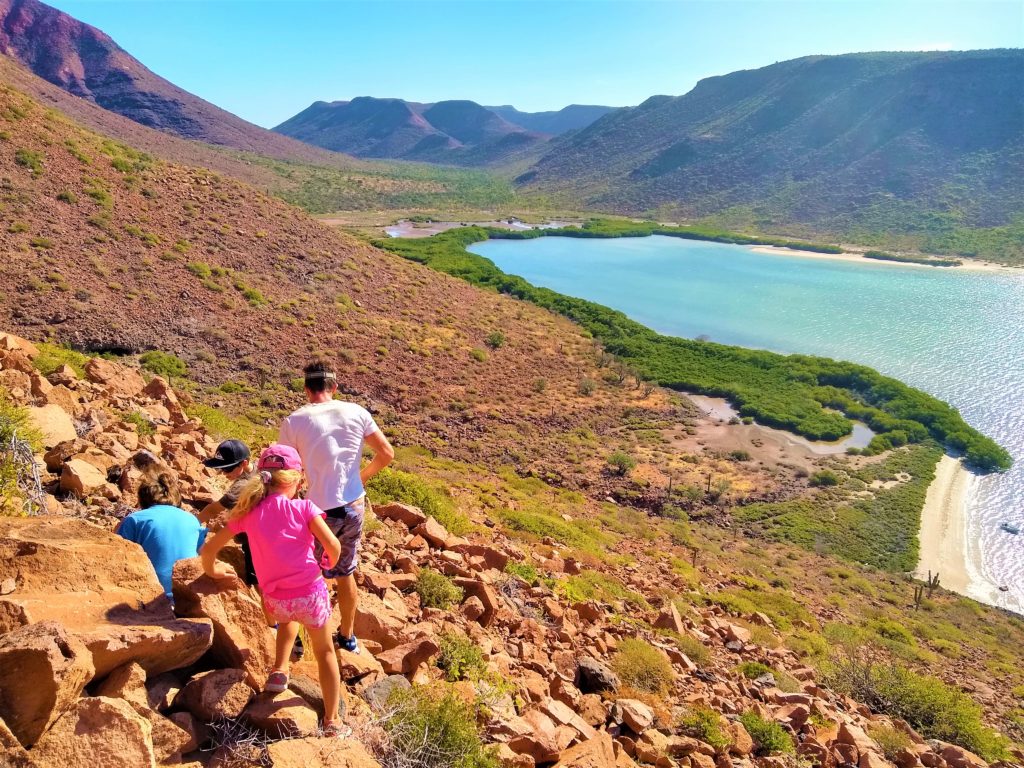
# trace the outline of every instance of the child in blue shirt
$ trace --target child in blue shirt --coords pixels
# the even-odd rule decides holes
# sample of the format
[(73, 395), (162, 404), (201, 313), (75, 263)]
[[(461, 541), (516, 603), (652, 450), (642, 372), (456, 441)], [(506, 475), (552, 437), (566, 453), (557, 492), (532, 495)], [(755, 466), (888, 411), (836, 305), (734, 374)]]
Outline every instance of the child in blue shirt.
[(173, 601), (172, 590), (172, 573), (174, 565), (178, 560), (195, 557), (204, 542), (207, 532), (195, 516), (180, 507), (181, 499), (175, 476), (164, 470), (151, 473), (143, 477), (138, 492), (140, 511), (128, 515), (119, 525), (115, 532), (124, 538), (141, 545), (154, 567), (156, 574), (168, 597)]

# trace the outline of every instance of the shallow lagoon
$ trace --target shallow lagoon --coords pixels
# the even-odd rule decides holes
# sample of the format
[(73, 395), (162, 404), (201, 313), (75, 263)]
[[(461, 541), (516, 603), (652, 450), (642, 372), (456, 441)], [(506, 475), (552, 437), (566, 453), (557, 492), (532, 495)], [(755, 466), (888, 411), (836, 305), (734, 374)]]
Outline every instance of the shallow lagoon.
[[(1024, 271), (985, 272), (767, 253), (745, 247), (653, 236), (645, 238), (591, 239), (549, 237), (523, 241), (494, 240), (472, 245), (469, 250), (493, 260), (500, 268), (538, 285), (607, 305), (662, 333), (790, 353), (816, 354), (866, 364), (956, 405), (967, 421), (1008, 448), (1017, 463), (1008, 473), (980, 478), (974, 485), (967, 507), (967, 537), (981, 548), (984, 566), (971, 595), (1020, 611), (1024, 605), (1024, 538), (999, 529), (1003, 521), (1024, 527)], [(1006, 584), (1009, 592), (997, 592), (994, 586)]]

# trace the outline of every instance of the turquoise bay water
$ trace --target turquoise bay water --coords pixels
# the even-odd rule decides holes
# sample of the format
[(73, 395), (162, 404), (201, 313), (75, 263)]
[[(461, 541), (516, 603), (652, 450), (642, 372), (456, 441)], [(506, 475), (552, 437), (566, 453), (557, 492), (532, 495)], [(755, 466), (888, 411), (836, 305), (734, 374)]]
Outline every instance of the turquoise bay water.
[[(534, 284), (607, 305), (662, 333), (790, 353), (807, 353), (864, 363), (956, 405), (968, 422), (1006, 446), (1016, 461), (1011, 471), (978, 479), (968, 502), (967, 542), (976, 542), (983, 562), (971, 595), (1021, 612), (1024, 607), (1024, 537), (1000, 531), (1002, 521), (1024, 527), (1024, 272), (987, 272), (915, 267), (875, 262), (854, 262), (754, 252), (751, 248), (659, 237), (599, 240), (550, 237), (524, 241), (491, 240), (469, 249), (492, 260), (507, 273), (520, 275)], [(1009, 592), (996, 592), (996, 585), (1007, 585)]]

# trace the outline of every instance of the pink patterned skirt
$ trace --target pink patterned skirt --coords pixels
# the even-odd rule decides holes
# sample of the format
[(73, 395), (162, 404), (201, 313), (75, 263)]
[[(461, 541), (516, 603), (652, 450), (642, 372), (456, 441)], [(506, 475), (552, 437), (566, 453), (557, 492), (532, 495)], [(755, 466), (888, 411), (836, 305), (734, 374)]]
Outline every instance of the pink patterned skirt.
[(312, 587), (310, 593), (302, 596), (284, 599), (276, 599), (264, 596), (265, 609), (268, 615), (276, 621), (281, 623), (295, 621), (308, 628), (319, 628), (324, 626), (331, 617), (331, 604), (326, 582), (322, 579), (318, 579)]

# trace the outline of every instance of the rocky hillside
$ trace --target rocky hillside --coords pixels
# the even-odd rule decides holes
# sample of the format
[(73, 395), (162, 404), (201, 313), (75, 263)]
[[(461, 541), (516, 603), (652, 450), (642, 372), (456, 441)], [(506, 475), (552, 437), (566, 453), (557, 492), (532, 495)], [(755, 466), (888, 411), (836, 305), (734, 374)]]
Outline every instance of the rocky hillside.
[(327, 149), (369, 158), (389, 158), (464, 165), (490, 165), (518, 158), (545, 143), (547, 137), (508, 122), (494, 112), (471, 101), (444, 101), (433, 104), (422, 104), (389, 98), (360, 97), (350, 101), (318, 102), (273, 129), (277, 132)]
[(703, 80), (683, 97), (655, 96), (636, 107), (612, 112), (556, 147), (519, 179), (524, 188), (565, 194), (595, 207), (633, 213), (658, 211), (657, 216), (706, 217), (756, 230), (804, 227), (809, 230), (863, 236), (867, 233), (923, 233), (936, 237), (960, 227), (999, 227), (1024, 212), (1024, 55), (1017, 49), (942, 53), (880, 53), (808, 57)]
[[(356, 630), (364, 649), (358, 654), (337, 651), (345, 687), (341, 709), (354, 734), (345, 740), (320, 737), (316, 727), (323, 714), (315, 663), (293, 664), (290, 690), (277, 695), (259, 692), (273, 652), (273, 632), (265, 626), (256, 592), (237, 583), (216, 583), (203, 576), (197, 559), (180, 561), (174, 571), (174, 613), (141, 549), (108, 532), (132, 506), (141, 463), (159, 461), (177, 471), (189, 503), (200, 505), (217, 494), (219, 481), (199, 463), (216, 445), (201, 423), (188, 416), (189, 399), (155, 378), (101, 359), (40, 374), (41, 350), (20, 338), (1, 335), (0, 374), (15, 407), (23, 407), (40, 433), (43, 497), (33, 516), (0, 519), (0, 764), (30, 768), (69, 766), (319, 766), (340, 768), (478, 766), (604, 768), (650, 765), (696, 768), (783, 768), (798, 759), (820, 766), (985, 768), (985, 760), (961, 746), (923, 737), (904, 720), (881, 715), (836, 690), (843, 677), (808, 667), (805, 654), (775, 645), (794, 623), (811, 624), (777, 604), (763, 612), (690, 605), (679, 597), (741, 577), (678, 559), (686, 550), (666, 538), (653, 554), (641, 538), (623, 537), (615, 557), (585, 560), (559, 540), (513, 540), (481, 510), (472, 512), (463, 536), (454, 535), (425, 510), (377, 494), (375, 521), (368, 526)], [(977, 749), (996, 749), (993, 733), (977, 730)], [(930, 731), (952, 725), (921, 720)], [(228, 550), (224, 557), (237, 565), (240, 552)], [(969, 730), (947, 731), (962, 741)]]
[(241, 119), (178, 87), (150, 71), (103, 32), (36, 0), (0, 0), (0, 53), (15, 59), (40, 77), (76, 96), (145, 126), (186, 138), (290, 160), (314, 160), (319, 155), (316, 151)]

